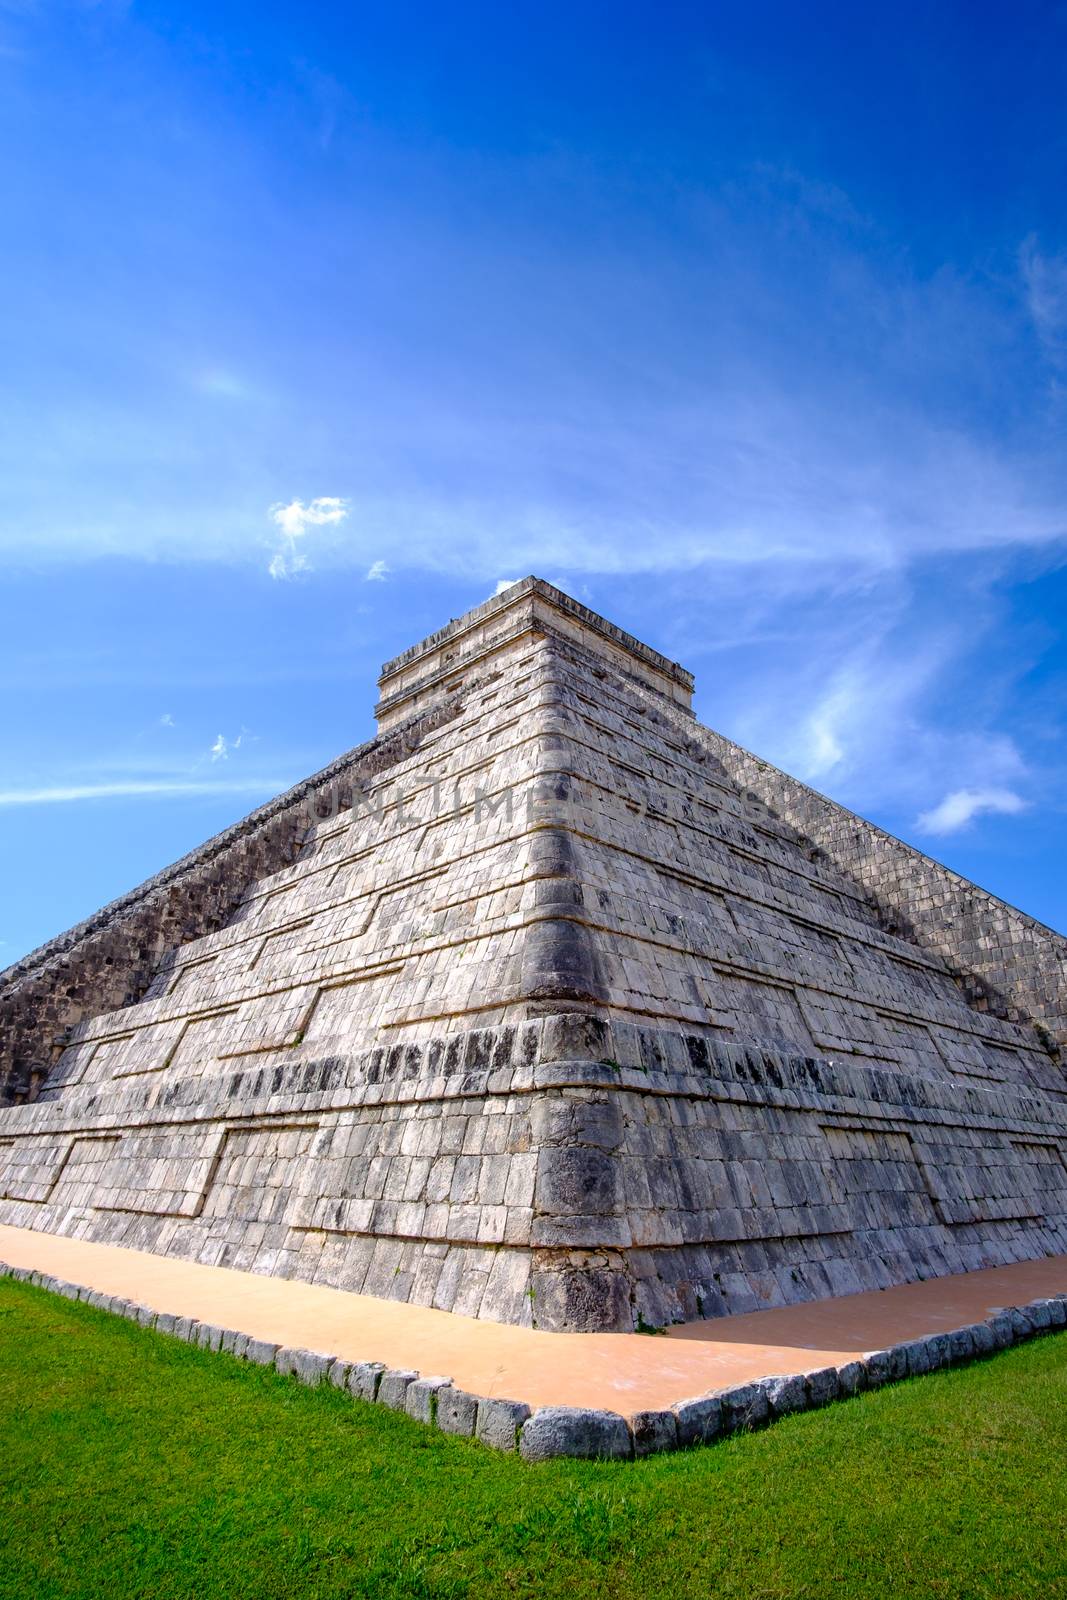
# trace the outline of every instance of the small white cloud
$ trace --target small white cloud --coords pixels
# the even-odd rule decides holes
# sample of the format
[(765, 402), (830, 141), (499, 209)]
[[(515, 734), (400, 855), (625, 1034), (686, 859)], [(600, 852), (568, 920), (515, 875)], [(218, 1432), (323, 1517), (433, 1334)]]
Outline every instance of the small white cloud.
[(193, 379), (194, 387), (204, 394), (226, 398), (241, 399), (247, 397), (250, 391), (246, 382), (233, 372), (221, 367), (210, 367), (197, 372)]
[(176, 726), (175, 720), (172, 714), (168, 712), (163, 714), (159, 720), (159, 725), (163, 727), (167, 727), (171, 728)]
[(498, 581), (493, 595), (499, 595), (514, 585), (519, 580), (507, 578)]
[(383, 560), (376, 560), (370, 567), (365, 575), (365, 581), (384, 581), (391, 570), (387, 563)]
[(956, 832), (967, 826), (976, 816), (987, 813), (1011, 815), (1017, 814), (1026, 808), (1027, 802), (1010, 789), (998, 788), (965, 789), (950, 791), (937, 806), (917, 817), (916, 827), (923, 833), (945, 835)]
[(270, 561), (268, 571), (276, 579), (288, 578), (309, 566), (306, 555), (300, 544), (311, 528), (340, 524), (348, 514), (348, 504), (344, 499), (337, 497), (318, 497), (307, 503), (296, 498), (287, 504), (277, 503), (270, 508), (269, 515), (278, 530), (279, 544)]
[(223, 759), (227, 759), (229, 750), (228, 743), (224, 735), (220, 732), (211, 748), (210, 754), (213, 762)]

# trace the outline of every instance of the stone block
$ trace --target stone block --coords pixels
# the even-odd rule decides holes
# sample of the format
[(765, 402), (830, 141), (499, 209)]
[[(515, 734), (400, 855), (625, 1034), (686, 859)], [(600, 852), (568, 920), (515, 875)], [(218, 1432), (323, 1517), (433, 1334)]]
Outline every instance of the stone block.
[(439, 1389), (437, 1395), (436, 1424), (441, 1431), (465, 1437), (473, 1437), (477, 1423), (478, 1397), (450, 1386)]
[(838, 1369), (832, 1365), (816, 1370), (805, 1375), (805, 1381), (810, 1407), (816, 1408), (826, 1405), (839, 1398), (840, 1392), (840, 1383)]
[(401, 1411), (406, 1410), (406, 1396), (408, 1388), (420, 1376), (416, 1371), (403, 1369), (386, 1369), (382, 1371), (377, 1389), (376, 1398), (378, 1403), (390, 1409)]
[(840, 1398), (845, 1399), (853, 1396), (867, 1388), (869, 1375), (866, 1363), (860, 1359), (845, 1363), (838, 1370)]
[(561, 1456), (595, 1459), (629, 1459), (633, 1453), (633, 1441), (625, 1419), (618, 1414), (602, 1410), (559, 1406), (538, 1408), (523, 1424), (519, 1438), (519, 1452), (526, 1461), (539, 1461)]
[(771, 1376), (757, 1380), (757, 1385), (766, 1397), (770, 1418), (774, 1419), (808, 1408), (810, 1401), (807, 1385), (803, 1375)]
[(679, 1441), (678, 1418), (672, 1410), (652, 1410), (635, 1413), (628, 1420), (633, 1443), (633, 1453), (637, 1458), (678, 1448)]
[(436, 1419), (439, 1392), (451, 1385), (451, 1379), (443, 1376), (437, 1377), (419, 1377), (408, 1386), (405, 1395), (405, 1408), (412, 1419), (428, 1424), (433, 1424)]
[(722, 1427), (725, 1434), (752, 1430), (763, 1425), (769, 1419), (769, 1406), (767, 1396), (756, 1382), (733, 1386), (719, 1392), (719, 1398), (722, 1409)]
[(485, 1397), (479, 1399), (475, 1435), (479, 1441), (493, 1448), (505, 1451), (515, 1451), (518, 1446), (518, 1435), (530, 1413), (530, 1407), (524, 1403), (505, 1399)]
[(994, 1349), (999, 1351), (1007, 1348), (1016, 1342), (1016, 1331), (1011, 1317), (1005, 1310), (991, 1314), (986, 1320), (986, 1324), (990, 1331)]
[(272, 1342), (249, 1337), (244, 1350), (244, 1359), (253, 1364), (265, 1366), (275, 1365), (280, 1346)]
[(380, 1380), (386, 1369), (382, 1363), (373, 1362), (354, 1363), (350, 1368), (347, 1378), (347, 1386), (351, 1394), (357, 1398), (369, 1401), (376, 1400)]
[(302, 1383), (309, 1386), (316, 1386), (327, 1379), (331, 1366), (337, 1358), (332, 1355), (296, 1347), (282, 1347), (277, 1350), (274, 1362), (276, 1371), (281, 1374), (294, 1376)]

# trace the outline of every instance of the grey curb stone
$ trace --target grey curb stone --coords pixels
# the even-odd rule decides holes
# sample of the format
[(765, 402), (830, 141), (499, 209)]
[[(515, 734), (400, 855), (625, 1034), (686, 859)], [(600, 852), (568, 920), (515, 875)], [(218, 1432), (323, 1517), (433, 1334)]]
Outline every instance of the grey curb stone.
[(816, 1408), (826, 1405), (838, 1399), (840, 1392), (840, 1386), (837, 1368), (832, 1366), (818, 1369), (805, 1375), (805, 1379), (811, 1407)]
[(967, 1326), (952, 1330), (943, 1336), (947, 1344), (947, 1360), (949, 1365), (956, 1365), (970, 1360), (975, 1352), (975, 1346), (972, 1329)]
[(1010, 1320), (1015, 1341), (1021, 1341), (1031, 1337), (1036, 1330), (1036, 1326), (1025, 1309), (1018, 1307), (1007, 1308), (1007, 1314)]
[(299, 1381), (309, 1386), (315, 1386), (327, 1377), (330, 1367), (336, 1358), (331, 1355), (311, 1351), (298, 1347), (282, 1347), (277, 1350), (275, 1358), (275, 1367), (279, 1373), (296, 1377)]
[(383, 1364), (375, 1362), (356, 1363), (351, 1366), (347, 1378), (347, 1386), (352, 1396), (369, 1401), (376, 1400), (380, 1380), (386, 1369)]
[(408, 1388), (419, 1376), (417, 1371), (402, 1369), (385, 1369), (381, 1376), (376, 1395), (377, 1402), (391, 1409), (401, 1411), (405, 1410), (406, 1393)]
[(840, 1396), (843, 1399), (852, 1397), (867, 1387), (868, 1375), (866, 1363), (861, 1360), (853, 1360), (841, 1366), (838, 1370), (838, 1376)]
[(972, 1342), (975, 1355), (984, 1355), (993, 1352), (996, 1346), (992, 1330), (985, 1322), (971, 1325), (968, 1329)]
[(405, 1408), (409, 1416), (418, 1421), (432, 1425), (436, 1419), (437, 1397), (440, 1390), (451, 1386), (451, 1379), (447, 1377), (430, 1376), (418, 1378), (408, 1386), (405, 1395)]
[(728, 1433), (753, 1430), (767, 1421), (769, 1413), (767, 1396), (755, 1382), (730, 1387), (720, 1392), (719, 1397), (722, 1408), (723, 1432)]
[(1036, 1329), (1040, 1331), (1046, 1331), (1052, 1327), (1051, 1311), (1047, 1300), (1040, 1299), (1028, 1303), (1023, 1309), (1024, 1313)]
[(953, 1346), (951, 1336), (945, 1332), (929, 1336), (926, 1341), (931, 1371), (945, 1369), (953, 1364)]
[(475, 1431), (477, 1439), (490, 1447), (506, 1451), (515, 1451), (518, 1443), (518, 1432), (530, 1415), (530, 1407), (524, 1403), (505, 1399), (480, 1398)]
[(891, 1363), (889, 1350), (866, 1352), (863, 1357), (863, 1364), (866, 1370), (868, 1387), (872, 1389), (880, 1388), (891, 1381)]
[(630, 1417), (629, 1424), (633, 1442), (633, 1455), (640, 1457), (676, 1449), (679, 1441), (678, 1418), (672, 1410), (650, 1410), (636, 1413)]
[(249, 1338), (244, 1351), (244, 1359), (254, 1364), (266, 1366), (274, 1365), (280, 1346), (272, 1342)]
[(595, 1459), (629, 1459), (633, 1453), (633, 1441), (625, 1419), (616, 1413), (591, 1408), (545, 1407), (535, 1412), (523, 1425), (519, 1438), (519, 1452), (526, 1461), (539, 1461), (561, 1456)]
[(436, 1419), (438, 1428), (444, 1432), (465, 1437), (473, 1437), (477, 1421), (478, 1398), (465, 1391), (449, 1387), (438, 1390)]
[(1002, 1350), (1007, 1348), (1014, 1342), (1015, 1333), (1011, 1317), (1007, 1312), (999, 1311), (990, 1315), (986, 1324), (989, 1328), (994, 1339), (995, 1349)]
[(757, 1380), (757, 1385), (766, 1395), (771, 1418), (775, 1418), (787, 1415), (807, 1408), (809, 1401), (808, 1389), (803, 1375), (794, 1375), (772, 1376)]
[(927, 1373), (931, 1370), (930, 1352), (926, 1338), (921, 1338), (909, 1341), (897, 1348), (903, 1353), (906, 1364), (906, 1376), (919, 1376)]
[(683, 1448), (712, 1442), (722, 1435), (723, 1425), (721, 1400), (716, 1396), (694, 1398), (678, 1403), (673, 1409), (677, 1418), (678, 1442)]
[(943, 1368), (1008, 1347), (1043, 1332), (1067, 1326), (1067, 1293), (1043, 1297), (1019, 1306), (993, 1308), (986, 1320), (865, 1354), (863, 1358), (807, 1374), (770, 1377), (683, 1402), (669, 1410), (638, 1412), (628, 1421), (616, 1413), (589, 1408), (545, 1407), (532, 1414), (525, 1403), (475, 1396), (452, 1386), (450, 1379), (391, 1370), (376, 1362), (350, 1364), (334, 1356), (276, 1344), (175, 1314), (158, 1313), (143, 1304), (25, 1268), (13, 1268), (0, 1261), (0, 1277), (9, 1276), (215, 1351), (221, 1349), (257, 1364), (271, 1365), (309, 1385), (327, 1381), (359, 1398), (374, 1399), (448, 1432), (477, 1439), (500, 1450), (519, 1450), (527, 1461), (558, 1456), (628, 1458), (714, 1440), (722, 1434), (752, 1429), (773, 1418), (903, 1378)]

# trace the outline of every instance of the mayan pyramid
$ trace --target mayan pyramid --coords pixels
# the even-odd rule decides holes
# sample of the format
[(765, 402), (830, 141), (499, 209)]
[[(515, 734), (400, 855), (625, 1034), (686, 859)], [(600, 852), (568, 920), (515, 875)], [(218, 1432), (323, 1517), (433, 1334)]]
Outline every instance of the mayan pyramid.
[(375, 738), (0, 976), (0, 1221), (550, 1329), (632, 1329), (745, 1311), (1067, 1251), (1067, 1082), (1058, 1050), (1066, 1041), (1064, 939), (696, 723), (690, 674), (550, 586), (529, 577), (386, 664)]

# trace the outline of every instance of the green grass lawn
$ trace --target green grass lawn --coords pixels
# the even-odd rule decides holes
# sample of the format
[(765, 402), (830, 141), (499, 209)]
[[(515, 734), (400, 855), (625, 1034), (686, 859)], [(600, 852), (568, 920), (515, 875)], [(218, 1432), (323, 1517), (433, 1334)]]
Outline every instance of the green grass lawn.
[(1067, 1334), (1049, 1337), (971, 1366), (901, 1384), (715, 1447), (628, 1464), (560, 1462), (531, 1467), (327, 1389), (313, 1390), (9, 1279), (0, 1282), (0, 1596), (43, 1600), (58, 1596), (233, 1597), (476, 1597), (504, 1595), (806, 1597), (1067, 1597)]

